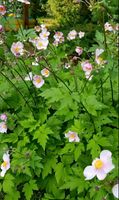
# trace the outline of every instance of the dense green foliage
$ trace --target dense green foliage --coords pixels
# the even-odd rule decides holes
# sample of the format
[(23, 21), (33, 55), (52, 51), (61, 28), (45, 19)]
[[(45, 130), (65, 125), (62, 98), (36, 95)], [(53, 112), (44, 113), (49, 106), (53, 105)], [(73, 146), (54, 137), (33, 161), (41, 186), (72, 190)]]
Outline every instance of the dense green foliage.
[[(7, 133), (0, 133), (0, 164), (1, 166), (3, 154), (9, 150), (11, 167), (6, 173), (4, 177), (0, 177), (0, 200), (26, 200), (48, 200), (52, 199), (56, 200), (60, 199), (79, 200), (113, 200), (112, 187), (117, 183), (118, 175), (118, 162), (117, 158), (118, 154), (117, 148), (118, 144), (118, 97), (117, 93), (118, 79), (118, 68), (117, 31), (104, 31), (104, 23), (108, 20), (115, 29), (115, 22), (117, 18), (116, 11), (112, 12), (113, 2), (109, 7), (106, 1), (107, 7), (110, 11), (104, 10), (104, 16), (98, 16), (97, 11), (103, 9), (98, 3), (93, 5), (92, 14), (92, 21), (98, 20), (98, 24), (92, 32), (86, 32), (84, 38), (77, 38), (71, 41), (67, 40), (65, 35), (65, 42), (56, 47), (52, 43), (52, 32), (51, 35), (51, 42), (46, 50), (37, 50), (34, 46), (29, 43), (29, 39), (34, 39), (37, 35), (34, 29), (25, 30), (22, 28), (16, 33), (12, 32), (1, 32), (0, 36), (3, 43), (0, 47), (0, 114), (5, 112), (8, 118), (7, 125), (8, 129)], [(112, 157), (115, 168), (109, 173), (105, 179), (101, 181), (96, 178), (89, 180), (85, 180), (83, 173), (85, 167), (91, 164), (94, 159), (99, 157), (101, 151), (106, 149), (112, 152)], [(67, 21), (72, 23), (76, 14), (76, 20), (81, 16), (77, 14), (79, 7), (71, 1), (56, 1), (49, 0), (54, 16), (57, 9), (56, 17), (64, 23)], [(31, 81), (25, 81), (24, 79), (29, 72), (40, 75), (40, 71), (45, 67), (50, 71), (49, 77), (45, 78), (45, 84), (40, 88), (36, 88)], [(22, 57), (15, 57), (11, 51), (11, 45), (17, 41), (21, 41), (24, 45), (26, 51)], [(91, 75), (93, 76), (91, 80), (87, 80), (80, 64), (85, 60), (89, 60), (93, 67)], [(65, 135), (70, 130), (76, 132), (80, 138), (80, 142), (69, 142)], [(107, 61), (98, 65), (95, 61), (95, 53), (96, 49), (104, 49), (101, 59)], [(76, 59), (77, 55), (75, 51), (76, 46), (83, 47), (83, 54)], [(38, 58), (38, 66), (32, 66), (32, 62), (34, 62), (36, 57)], [(64, 67), (67, 62), (71, 67), (67, 69)], [(110, 17), (109, 13), (114, 16), (114, 20)], [(63, 2), (67, 5), (63, 7)], [(55, 3), (57, 2), (58, 10)]]
[(49, 15), (54, 17), (57, 21), (59, 23), (62, 25), (64, 25), (68, 24), (69, 26), (72, 25), (76, 25), (77, 22), (78, 24), (80, 17), (80, 4), (75, 2), (76, 1), (68, 0), (62, 0), (64, 1), (56, 0), (48, 0), (48, 6), (47, 4), (48, 10)]

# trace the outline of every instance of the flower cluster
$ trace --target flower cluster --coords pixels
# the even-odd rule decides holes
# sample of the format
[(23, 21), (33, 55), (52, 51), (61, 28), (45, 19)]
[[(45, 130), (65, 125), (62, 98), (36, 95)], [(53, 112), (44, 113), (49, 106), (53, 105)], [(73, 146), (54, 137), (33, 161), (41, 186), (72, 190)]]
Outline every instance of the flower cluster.
[(29, 73), (25, 78), (26, 81), (32, 81), (35, 87), (38, 88), (42, 87), (43, 86), (45, 82), (43, 78), (42, 77), (42, 76), (46, 77), (46, 78), (50, 75), (50, 71), (46, 68), (45, 68), (41, 70), (41, 75), (43, 76), (38, 75), (33, 75), (32, 72), (29, 72)]
[(38, 37), (34, 38), (35, 39), (31, 39), (28, 41), (32, 42), (33, 45), (39, 50), (46, 50), (48, 46), (49, 42), (48, 38), (50, 34), (50, 32), (49, 32), (44, 24), (43, 24), (40, 26), (35, 27), (36, 32), (40, 32)]
[(58, 32), (55, 32), (54, 36), (53, 36), (55, 40), (54, 40), (53, 44), (54, 46), (58, 46), (58, 44), (62, 44), (60, 43), (64, 42), (64, 37), (62, 32), (56, 31)]
[(80, 39), (84, 37), (85, 33), (85, 32), (80, 31), (79, 33), (75, 30), (73, 30), (69, 32), (67, 38), (69, 40), (74, 40), (78, 35)]
[[(112, 153), (108, 150), (103, 150), (100, 154), (100, 158), (95, 158), (95, 160), (93, 160), (92, 165), (88, 166), (85, 168), (83, 173), (85, 177), (86, 180), (90, 180), (94, 178), (96, 175), (99, 180), (104, 180), (109, 172), (113, 170), (112, 169), (116, 168), (115, 167), (113, 163), (112, 162)], [(65, 138), (68, 138), (69, 142), (80, 142), (80, 139), (77, 133), (72, 131), (67, 132), (69, 133), (65, 133)], [(118, 197), (117, 192), (117, 185), (112, 189), (114, 196)]]

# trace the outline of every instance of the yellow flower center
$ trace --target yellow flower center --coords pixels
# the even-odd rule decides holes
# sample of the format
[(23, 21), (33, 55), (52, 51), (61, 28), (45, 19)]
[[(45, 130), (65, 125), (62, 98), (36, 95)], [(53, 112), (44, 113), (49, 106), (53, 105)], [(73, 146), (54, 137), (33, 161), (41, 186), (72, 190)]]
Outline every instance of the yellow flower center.
[(2, 127), (4, 129), (8, 128), (7, 127), (6, 124), (3, 124)]
[(71, 139), (75, 139), (75, 134), (73, 132), (70, 136)]
[(103, 167), (103, 162), (100, 160), (96, 160), (94, 165), (96, 169), (99, 169)]
[(45, 75), (48, 75), (49, 74), (49, 70), (45, 69), (44, 71)]
[(44, 43), (40, 42), (37, 44), (41, 47), (44, 45), (42, 44)]
[(18, 48), (20, 47), (15, 47), (15, 49), (14, 49), (16, 53), (18, 53), (20, 49)]
[(42, 81), (40, 80), (42, 79), (38, 78), (36, 79), (36, 83), (40, 84), (39, 83)]
[(4, 161), (2, 164), (3, 167), (6, 168), (8, 163), (7, 161)]
[(5, 10), (4, 7), (0, 7), (0, 12), (3, 12)]

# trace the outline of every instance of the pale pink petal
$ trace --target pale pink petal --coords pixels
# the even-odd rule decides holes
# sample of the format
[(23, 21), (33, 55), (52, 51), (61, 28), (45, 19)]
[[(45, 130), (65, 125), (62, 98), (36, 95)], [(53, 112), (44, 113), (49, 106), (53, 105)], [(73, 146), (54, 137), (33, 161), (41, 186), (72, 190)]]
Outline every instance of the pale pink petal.
[(65, 133), (65, 137), (68, 138), (69, 138), (70, 134), (71, 133)]
[(75, 139), (75, 142), (79, 142), (80, 140), (81, 139), (77, 136)]
[(114, 197), (119, 198), (119, 184), (117, 184), (112, 188), (112, 192), (114, 196)]
[(3, 160), (7, 162), (9, 162), (10, 158), (9, 160), (9, 154), (7, 153), (6, 152), (3, 156)]
[(100, 169), (96, 171), (97, 178), (100, 180), (104, 180), (107, 174), (105, 173), (103, 169)]
[(112, 159), (111, 158), (109, 159), (105, 162), (104, 160), (104, 164), (103, 169), (105, 172), (105, 173), (109, 173), (111, 170), (115, 168), (114, 164), (112, 163)]
[(74, 142), (76, 140), (74, 138), (70, 138), (69, 136), (69, 142)]
[(83, 173), (86, 178), (85, 180), (89, 180), (93, 179), (96, 175), (96, 171), (93, 166), (87, 166), (84, 170), (84, 172)]
[(1, 174), (0, 172), (1, 177), (5, 177), (4, 176), (6, 172), (6, 170), (2, 170)]
[(100, 154), (100, 159), (103, 160), (108, 160), (106, 159), (111, 158), (112, 154), (109, 150), (103, 150)]

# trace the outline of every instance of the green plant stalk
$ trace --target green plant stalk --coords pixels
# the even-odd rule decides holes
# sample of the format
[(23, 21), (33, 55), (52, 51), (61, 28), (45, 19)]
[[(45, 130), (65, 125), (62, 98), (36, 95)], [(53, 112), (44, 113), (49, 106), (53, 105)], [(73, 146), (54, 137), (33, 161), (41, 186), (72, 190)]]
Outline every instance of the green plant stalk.
[(108, 80), (109, 76), (109, 74), (102, 83), (102, 85), (101, 86), (97, 88), (97, 90), (95, 94), (97, 94), (105, 82)]
[[(9, 107), (11, 108), (11, 106), (1, 94), (0, 95), (1, 98), (8, 106)], [(18, 114), (16, 113), (15, 113), (19, 120), (20, 120), (20, 118)]]
[[(36, 89), (34, 86), (32, 81), (29, 75), (29, 70), (28, 70), (26, 65), (24, 61), (24, 59), (23, 61), (20, 57), (19, 60), (20, 60), (22, 65), (24, 69), (27, 73), (31, 81), (32, 85), (34, 89), (35, 101), (36, 99), (37, 100), (37, 94)], [(37, 102), (38, 101), (36, 101), (36, 103), (37, 105)]]
[(44, 60), (51, 70), (51, 71), (56, 79), (59, 79), (65, 86), (69, 91), (71, 93), (73, 92), (71, 90), (63, 80), (55, 74), (55, 72), (51, 69), (50, 65), (46, 59), (47, 58), (43, 57)]
[(22, 97), (25, 102), (29, 108), (29, 109), (33, 115), (35, 119), (35, 117), (34, 112), (32, 110), (28, 102), (20, 91), (15, 85), (16, 84), (12, 84), (14, 83), (5, 75), (1, 72), (0, 72), (5, 79), (11, 84)]
[(101, 87), (101, 92), (102, 100), (102, 104), (104, 101), (103, 92), (103, 88), (102, 79), (100, 79)]
[(104, 10), (102, 14), (103, 14), (103, 20), (102, 25), (103, 29), (104, 39), (105, 50), (107, 51), (107, 43), (105, 30), (104, 23)]
[(112, 106), (114, 106), (114, 99), (113, 90), (113, 86), (111, 76), (110, 71), (109, 73), (110, 84), (111, 90), (111, 94), (112, 102)]
[[(25, 84), (29, 92), (29, 93), (31, 96), (34, 102), (34, 103), (36, 107), (36, 103), (35, 99), (32, 94), (28, 85), (24, 79), (16, 69), (14, 69), (16, 72), (18, 74)], [(17, 64), (19, 68), (20, 70), (19, 64)]]

